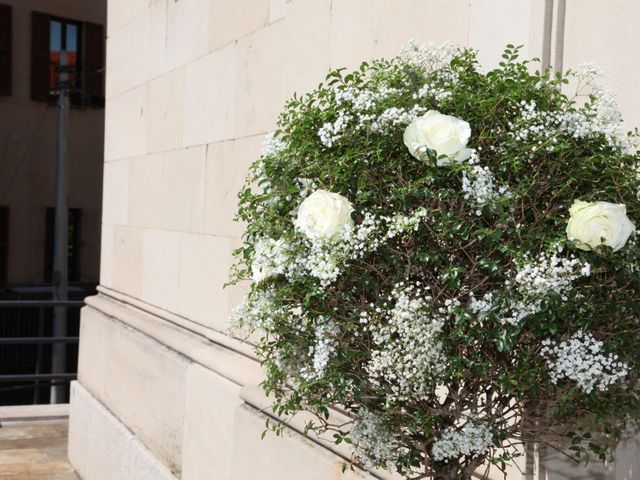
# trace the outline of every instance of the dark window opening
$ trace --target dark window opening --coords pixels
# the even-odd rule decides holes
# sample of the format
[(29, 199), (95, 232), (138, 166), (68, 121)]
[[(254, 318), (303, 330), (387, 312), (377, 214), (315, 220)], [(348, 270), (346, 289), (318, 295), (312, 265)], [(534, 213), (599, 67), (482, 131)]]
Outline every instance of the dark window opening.
[(8, 5), (0, 4), (0, 95), (6, 96), (11, 95), (12, 87), (12, 8)]
[(67, 64), (69, 71), (69, 88), (71, 104), (75, 106), (85, 106), (100, 107), (104, 106), (104, 30), (101, 25), (58, 17), (33, 11), (32, 20), (31, 99), (39, 101), (45, 101), (53, 103), (57, 100), (59, 67), (62, 52), (66, 52)]
[(0, 287), (6, 287), (8, 275), (8, 253), (9, 231), (9, 206), (0, 206)]
[[(72, 282), (76, 282), (80, 281), (80, 260), (81, 238), (81, 222), (82, 210), (78, 208), (70, 208), (68, 214), (68, 281)], [(55, 208), (49, 206), (46, 210), (45, 243), (44, 282), (51, 282), (52, 278), (54, 249)]]

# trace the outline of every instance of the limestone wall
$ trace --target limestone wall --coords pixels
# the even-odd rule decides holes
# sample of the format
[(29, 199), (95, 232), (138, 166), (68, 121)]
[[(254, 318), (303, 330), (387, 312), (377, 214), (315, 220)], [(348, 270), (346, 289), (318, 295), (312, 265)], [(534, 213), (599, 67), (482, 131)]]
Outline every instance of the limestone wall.
[[(259, 439), (266, 417), (260, 410), (267, 404), (256, 388), (261, 374), (248, 346), (224, 335), (230, 308), (239, 302), (242, 291), (223, 288), (242, 226), (233, 222), (237, 193), (250, 163), (257, 158), (264, 134), (272, 130), (278, 113), (288, 96), (315, 87), (330, 67), (355, 67), (361, 60), (395, 54), (409, 40), (441, 42), (447, 40), (479, 48), (484, 65), (494, 65), (506, 43), (525, 43), (525, 54), (567, 66), (590, 59), (605, 66), (612, 86), (618, 91), (630, 121), (640, 123), (639, 98), (632, 84), (640, 78), (640, 65), (625, 61), (625, 48), (638, 43), (639, 4), (634, 0), (614, 0), (612, 9), (597, 0), (567, 0), (565, 24), (557, 20), (564, 1), (547, 0), (109, 0), (104, 205), (100, 296), (93, 298), (83, 312), (79, 382), (73, 392), (70, 456), (85, 480), (109, 479), (178, 478), (201, 480), (372, 478), (359, 471), (340, 475), (341, 456), (348, 453), (317, 440), (303, 438), (292, 428), (284, 438)], [(586, 478), (581, 470), (573, 477), (558, 473), (570, 467), (562, 465), (549, 478)], [(606, 478), (633, 478), (611, 468)], [(523, 478), (514, 471), (509, 479)]]

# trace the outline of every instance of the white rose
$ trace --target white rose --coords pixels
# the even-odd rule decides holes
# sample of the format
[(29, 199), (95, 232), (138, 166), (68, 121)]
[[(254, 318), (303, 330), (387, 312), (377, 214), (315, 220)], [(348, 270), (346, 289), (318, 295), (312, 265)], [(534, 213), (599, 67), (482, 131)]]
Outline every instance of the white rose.
[(348, 199), (341, 195), (323, 190), (317, 190), (302, 202), (299, 208), (296, 221), (297, 228), (305, 234), (308, 238), (312, 239), (333, 240), (342, 232), (347, 225), (354, 225), (351, 216), (353, 208)]
[(430, 110), (425, 115), (414, 120), (405, 130), (403, 137), (404, 142), (412, 155), (419, 160), (427, 160), (427, 149), (434, 150), (440, 158), (436, 161), (438, 166), (449, 165), (453, 161), (462, 161), (468, 159), (471, 154), (471, 149), (466, 148), (472, 130), (467, 122), (455, 117), (443, 114), (434, 110)]
[(610, 246), (614, 251), (621, 249), (635, 230), (635, 226), (626, 215), (626, 205), (605, 202), (588, 202), (576, 200), (570, 209), (570, 217), (566, 230), (567, 238), (575, 243), (577, 247), (583, 250), (591, 250), (600, 245)]
[(288, 249), (284, 239), (275, 240), (270, 238), (264, 238), (257, 241), (254, 246), (254, 257), (251, 267), (253, 280), (257, 283), (280, 274), (284, 273), (284, 268), (285, 264), (288, 260)]

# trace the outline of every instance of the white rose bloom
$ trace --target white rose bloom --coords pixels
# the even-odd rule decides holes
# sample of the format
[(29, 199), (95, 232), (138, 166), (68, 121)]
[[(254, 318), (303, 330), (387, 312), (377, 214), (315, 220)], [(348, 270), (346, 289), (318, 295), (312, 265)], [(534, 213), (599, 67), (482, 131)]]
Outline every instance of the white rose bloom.
[(351, 215), (353, 208), (348, 199), (341, 195), (323, 190), (316, 190), (302, 202), (299, 208), (296, 221), (296, 227), (306, 235), (310, 239), (334, 240), (344, 230), (347, 225), (353, 225), (353, 221)]
[(427, 149), (435, 150), (438, 156), (446, 156), (437, 160), (437, 166), (449, 165), (454, 161), (464, 161), (470, 157), (472, 150), (466, 147), (471, 134), (470, 125), (465, 121), (455, 117), (443, 114), (434, 110), (430, 110), (425, 115), (414, 120), (405, 130), (403, 137), (404, 142), (412, 155), (419, 160), (427, 160)]
[(623, 247), (631, 234), (635, 231), (635, 226), (626, 215), (626, 205), (605, 202), (588, 202), (576, 200), (570, 209), (570, 218), (566, 227), (567, 238), (575, 243), (577, 247), (583, 250), (591, 250), (600, 245), (606, 245), (617, 251)]
[(284, 273), (284, 267), (288, 259), (288, 251), (286, 243), (283, 238), (276, 240), (269, 238), (264, 238), (257, 241), (254, 247), (254, 256), (251, 268), (253, 281), (257, 283), (280, 274)]

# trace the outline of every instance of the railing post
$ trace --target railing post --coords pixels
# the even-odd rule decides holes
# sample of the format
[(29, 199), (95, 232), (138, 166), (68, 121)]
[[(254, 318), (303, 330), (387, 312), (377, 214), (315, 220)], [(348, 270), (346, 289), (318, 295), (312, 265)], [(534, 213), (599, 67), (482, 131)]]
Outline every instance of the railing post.
[[(43, 344), (38, 344), (37, 346), (36, 361), (36, 365), (35, 372), (38, 376), (38, 374), (42, 373), (43, 351)], [(44, 308), (38, 308), (38, 336), (43, 338), (44, 334), (44, 316), (45, 312)], [(34, 396), (34, 404), (39, 404), (41, 397), (41, 384), (37, 379), (35, 383)]]

